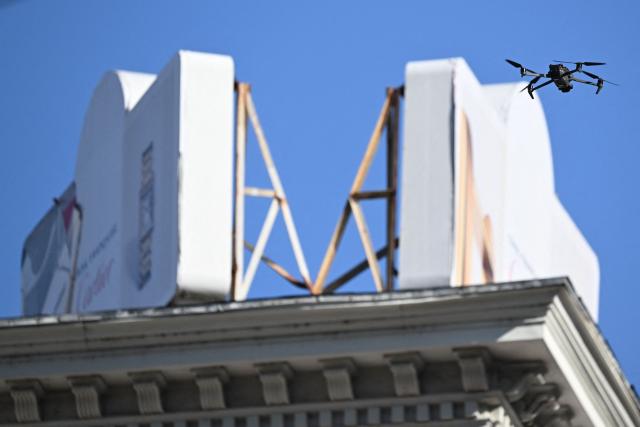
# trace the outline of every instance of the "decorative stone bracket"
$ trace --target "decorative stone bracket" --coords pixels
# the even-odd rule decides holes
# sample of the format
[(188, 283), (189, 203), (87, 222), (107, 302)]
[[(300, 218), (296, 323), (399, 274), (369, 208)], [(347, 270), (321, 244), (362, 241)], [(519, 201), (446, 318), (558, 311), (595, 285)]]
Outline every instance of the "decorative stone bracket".
[(153, 414), (164, 413), (162, 402), (161, 391), (166, 385), (165, 377), (159, 372), (153, 371), (151, 372), (143, 372), (130, 374), (135, 392), (136, 392), (138, 403), (138, 407), (140, 414)]
[(68, 381), (75, 399), (77, 416), (81, 419), (99, 418), (102, 414), (100, 404), (100, 394), (106, 390), (106, 385), (100, 376), (84, 376), (82, 377), (69, 377)]
[(423, 369), (424, 363), (418, 352), (395, 354), (385, 356), (394, 379), (395, 394), (400, 397), (411, 396), (416, 396), (420, 394), (420, 384), (418, 376), (419, 372)]
[(199, 368), (191, 370), (195, 375), (195, 381), (199, 390), (200, 402), (202, 410), (222, 409), (226, 407), (223, 385), (229, 381), (229, 376), (225, 368), (218, 367), (212, 368)]
[(289, 365), (285, 363), (269, 363), (267, 364), (260, 364), (256, 365), (262, 386), (264, 402), (268, 405), (281, 405), (290, 403), (287, 382), (293, 376), (293, 372)]
[(489, 390), (490, 386), (487, 368), (490, 363), (491, 359), (489, 352), (485, 348), (475, 347), (461, 348), (453, 350), (457, 358), (461, 370), (463, 389), (467, 392), (477, 392)]
[(356, 373), (356, 366), (352, 359), (348, 358), (339, 358), (337, 359), (328, 359), (319, 361), (323, 366), (323, 374), (326, 381), (327, 389), (330, 400), (334, 401), (353, 400), (354, 396), (352, 386), (351, 377)]
[(25, 379), (26, 380), (6, 381), (10, 389), (10, 394), (14, 402), (14, 408), (16, 420), (21, 423), (30, 422), (37, 422), (41, 420), (38, 399), (43, 393), (42, 387), (39, 381), (35, 380)]

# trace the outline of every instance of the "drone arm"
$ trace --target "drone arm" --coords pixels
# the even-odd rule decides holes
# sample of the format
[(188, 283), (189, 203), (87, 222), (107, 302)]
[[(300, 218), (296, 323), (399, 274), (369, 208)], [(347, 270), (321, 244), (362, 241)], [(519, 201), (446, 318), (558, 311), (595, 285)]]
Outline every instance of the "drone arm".
[(579, 82), (580, 83), (592, 85), (597, 86), (597, 84), (593, 82), (577, 78), (572, 76), (571, 79), (573, 81)]
[(595, 86), (597, 87), (596, 94), (599, 94), (603, 87), (603, 80), (599, 80), (598, 83), (596, 83), (589, 81), (584, 80), (576, 78), (572, 78), (572, 80), (577, 82), (589, 85)]
[(549, 80), (535, 87), (531, 88), (530, 92), (532, 92), (541, 88), (554, 82), (554, 80), (552, 79)]
[(534, 71), (526, 69), (524, 69), (522, 73), (522, 77), (527, 76), (542, 77), (546, 77), (546, 75), (544, 74), (538, 73)]
[(534, 100), (533, 91), (550, 83), (554, 80), (550, 80), (542, 84), (535, 87), (534, 86), (538, 80), (539, 80), (544, 76), (535, 76), (520, 92), (527, 90), (528, 94)]

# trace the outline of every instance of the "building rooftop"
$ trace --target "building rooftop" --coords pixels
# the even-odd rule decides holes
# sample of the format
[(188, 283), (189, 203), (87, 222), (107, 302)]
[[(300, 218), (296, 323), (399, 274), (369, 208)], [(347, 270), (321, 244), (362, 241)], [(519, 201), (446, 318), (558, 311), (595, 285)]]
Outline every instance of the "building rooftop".
[[(260, 415), (275, 410), (265, 383), (266, 367), (278, 370), (289, 385), (286, 402), (277, 409), (285, 414), (331, 404), (334, 409), (344, 410), (317, 381), (328, 368), (327, 361), (349, 360), (349, 372), (354, 372), (348, 407), (405, 398), (387, 372), (397, 358), (415, 360), (416, 399), (453, 399), (456, 395), (466, 403), (472, 391), (482, 407), (497, 399), (510, 408), (512, 418), (526, 418), (526, 405), (520, 402), (531, 390), (518, 391), (524, 378), (537, 378), (536, 389), (544, 388), (554, 404), (554, 417), (563, 417), (580, 426), (640, 425), (640, 404), (604, 339), (566, 277), (456, 288), (446, 287), (376, 294), (344, 294), (313, 297), (294, 297), (86, 314), (7, 319), (0, 321), (0, 403), (8, 403), (0, 412), (0, 423), (17, 419), (11, 397), (18, 386), (21, 391), (36, 382), (41, 393), (39, 414), (51, 425), (69, 425), (76, 418), (72, 392), (75, 379), (99, 377), (104, 387), (101, 418), (90, 423), (85, 419), (80, 425), (129, 423), (130, 417), (142, 417), (139, 422), (168, 421), (190, 417), (234, 417), (253, 411)], [(199, 390), (191, 386), (204, 369), (225, 370), (224, 408), (193, 407)], [(168, 384), (159, 405), (161, 412), (147, 413), (133, 403), (115, 404), (126, 390), (136, 390), (140, 375), (146, 375), (145, 384)], [(68, 396), (69, 413), (51, 408), (60, 408), (62, 396)], [(195, 395), (191, 400), (178, 397), (187, 390)], [(163, 380), (149, 380), (150, 372)], [(445, 378), (437, 372), (451, 372)]]
[[(194, 316), (218, 313), (234, 313), (248, 311), (277, 309), (310, 306), (340, 306), (344, 307), (368, 305), (372, 304), (393, 305), (408, 303), (417, 304), (474, 298), (497, 293), (504, 294), (523, 292), (527, 290), (561, 288), (566, 290), (575, 304), (584, 308), (571, 283), (568, 278), (549, 278), (545, 279), (488, 284), (480, 286), (450, 287), (450, 285), (412, 290), (396, 290), (386, 293), (350, 293), (328, 294), (317, 296), (279, 296), (275, 298), (267, 298), (236, 302), (225, 301), (176, 306), (107, 311), (91, 313), (31, 316), (0, 319), (0, 329), (9, 328), (28, 327), (36, 325), (46, 325), (100, 322), (150, 319), (171, 317)], [(581, 312), (590, 323), (595, 324), (588, 312), (581, 309)]]

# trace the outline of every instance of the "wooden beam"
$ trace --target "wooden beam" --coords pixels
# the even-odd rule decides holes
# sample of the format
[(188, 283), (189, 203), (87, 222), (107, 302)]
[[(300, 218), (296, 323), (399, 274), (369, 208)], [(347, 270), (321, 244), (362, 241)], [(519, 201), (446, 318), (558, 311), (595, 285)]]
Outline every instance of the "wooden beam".
[(357, 172), (349, 194), (359, 192), (366, 178), (374, 156), (377, 150), (381, 134), (386, 121), (390, 103), (390, 97), (388, 93), (375, 126), (374, 130), (370, 139), (362, 161)]
[[(317, 295), (322, 293), (330, 268), (335, 258), (336, 253), (353, 207), (352, 200), (356, 205), (358, 200), (350, 197), (345, 206), (337, 224), (327, 249), (313, 287), (312, 292)], [(377, 149), (382, 131), (387, 118), (388, 112), (390, 105), (391, 97), (388, 92), (371, 137), (368, 144), (363, 158), (361, 162), (350, 191), (350, 195), (360, 194), (361, 188), (365, 180)], [(364, 220), (362, 214), (358, 206), (363, 222)]]
[(306, 262), (295, 226), (281, 181), (271, 155), (266, 138), (259, 121), (251, 95), (247, 92), (246, 102), (247, 108), (247, 112), (253, 126), (254, 130), (265, 165), (277, 197), (279, 199), (286, 227), (299, 270), (303, 278), (308, 284), (309, 290), (313, 286)]
[(376, 289), (380, 292), (383, 292), (384, 290), (380, 269), (372, 244), (369, 231), (361, 208), (358, 202), (351, 198), (349, 201), (362, 243), (369, 265)]
[[(290, 273), (282, 266), (275, 261), (263, 254), (259, 259), (264, 263), (276, 273), (295, 286), (304, 289), (308, 289), (307, 285), (304, 281), (300, 280), (295, 277)], [(244, 245), (246, 249), (253, 253), (255, 250), (255, 246), (245, 240)]]
[(283, 195), (284, 191), (276, 168), (275, 167), (268, 145), (267, 141), (260, 123), (250, 92), (247, 92), (246, 101), (247, 113), (253, 127), (263, 160), (275, 192), (279, 195)]
[(395, 191), (389, 188), (389, 189), (382, 190), (366, 191), (362, 191), (351, 194), (351, 197), (356, 200), (365, 200), (372, 199), (389, 198), (395, 195)]
[[(348, 282), (356, 277), (361, 273), (368, 269), (369, 265), (366, 257), (362, 261), (328, 284), (324, 289), (324, 294), (329, 294), (334, 292)], [(376, 251), (376, 258), (379, 260), (386, 257), (388, 253), (388, 245), (386, 245)], [(399, 240), (396, 238), (393, 245), (394, 249), (398, 247)]]
[(309, 290), (311, 290), (313, 285), (300, 242), (288, 202), (286, 198), (281, 198), (279, 200), (282, 211), (283, 217), (293, 251), (298, 267), (299, 271), (306, 283)]
[(245, 196), (259, 197), (270, 198), (274, 198), (275, 196), (275, 191), (271, 189), (258, 188), (254, 187), (245, 187), (244, 192)]
[(323, 293), (323, 288), (331, 266), (333, 262), (346, 227), (349, 218), (351, 214), (351, 208), (349, 202), (346, 202), (340, 217), (332, 235), (313, 287), (311, 292), (316, 295)]
[(386, 291), (393, 291), (395, 262), (395, 249), (392, 244), (396, 239), (397, 173), (398, 175), (398, 132), (399, 110), (399, 91), (396, 89), (388, 89), (388, 93), (391, 97), (391, 107), (389, 111), (387, 122), (387, 187), (390, 192), (387, 202), (387, 219), (386, 232), (387, 246), (388, 250), (386, 260)]
[(245, 83), (236, 83), (237, 97), (236, 128), (235, 161), (235, 202), (233, 230), (232, 239), (233, 243), (232, 264), (232, 284), (231, 295), (233, 300), (237, 299), (237, 289), (242, 286), (243, 281), (244, 259), (243, 243), (244, 241), (244, 199), (245, 177), (246, 145), (246, 130), (247, 122), (245, 100), (249, 89), (249, 85)]
[(277, 200), (273, 199), (271, 203), (257, 241), (256, 244), (255, 249), (250, 260), (242, 285), (236, 296), (236, 300), (245, 300), (247, 296), (249, 289), (257, 269), (259, 262), (264, 250), (278, 213), (279, 205)]

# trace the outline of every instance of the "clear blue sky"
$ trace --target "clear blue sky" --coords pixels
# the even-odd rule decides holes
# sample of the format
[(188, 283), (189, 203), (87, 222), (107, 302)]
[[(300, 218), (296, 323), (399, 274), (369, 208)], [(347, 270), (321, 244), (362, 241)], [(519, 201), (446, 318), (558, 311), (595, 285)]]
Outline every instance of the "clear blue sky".
[[(596, 71), (623, 86), (607, 88), (595, 98), (591, 87), (579, 87), (568, 95), (552, 89), (541, 93), (553, 146), (557, 194), (600, 257), (602, 278), (600, 326), (632, 383), (640, 384), (640, 364), (638, 342), (640, 286), (635, 282), (640, 258), (639, 144), (638, 140), (640, 65), (637, 43), (640, 39), (640, 2), (566, 1), (552, 4), (504, 1), (323, 1), (319, 2), (171, 1), (0, 1), (0, 143), (4, 153), (0, 159), (1, 236), (0, 255), (0, 317), (20, 315), (20, 252), (26, 235), (71, 180), (84, 113), (95, 85), (107, 69), (124, 69), (156, 73), (179, 48), (228, 54), (234, 56), (238, 78), (253, 84), (254, 98), (293, 209), (310, 267), (314, 276), (379, 110), (386, 86), (402, 83), (405, 63), (409, 60), (464, 56), (482, 83), (515, 81), (518, 73), (504, 62), (504, 58), (518, 59), (534, 69), (543, 70), (551, 59), (603, 61), (609, 64)], [(262, 268), (253, 296), (288, 294), (293, 289)], [(363, 256), (352, 228), (333, 272), (338, 272)], [(290, 259), (281, 222), (277, 224), (267, 252), (278, 259)], [(254, 236), (265, 207), (254, 201), (248, 230)], [(382, 218), (382, 204), (368, 206), (370, 226)], [(248, 183), (261, 184), (266, 176), (257, 170), (249, 173)], [(367, 275), (356, 288), (368, 287)], [(249, 163), (258, 166), (255, 150)], [(371, 179), (370, 188), (383, 179)], [(377, 242), (382, 242), (382, 234), (375, 232)], [(371, 173), (382, 172), (380, 163)]]

